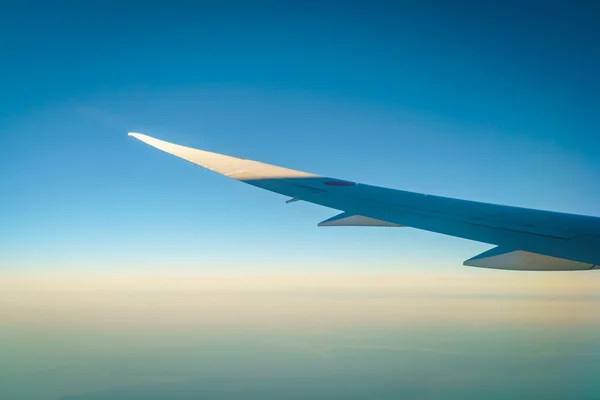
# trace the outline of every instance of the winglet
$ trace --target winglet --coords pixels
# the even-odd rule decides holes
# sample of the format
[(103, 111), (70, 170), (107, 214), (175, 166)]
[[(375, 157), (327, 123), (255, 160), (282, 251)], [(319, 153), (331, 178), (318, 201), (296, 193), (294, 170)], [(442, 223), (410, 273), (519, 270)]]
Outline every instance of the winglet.
[(168, 142), (139, 133), (133, 132), (127, 134), (153, 147), (213, 171), (234, 179), (245, 181), (271, 179), (294, 178), (314, 178), (319, 177), (318, 175), (254, 161), (211, 152), (184, 146)]

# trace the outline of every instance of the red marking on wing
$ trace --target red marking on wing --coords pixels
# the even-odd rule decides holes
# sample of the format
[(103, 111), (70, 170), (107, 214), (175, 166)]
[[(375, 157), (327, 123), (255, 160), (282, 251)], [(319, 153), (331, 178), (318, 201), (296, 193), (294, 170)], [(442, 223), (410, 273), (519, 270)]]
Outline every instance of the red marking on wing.
[(356, 183), (343, 181), (327, 181), (323, 183), (329, 186), (352, 186), (356, 185)]

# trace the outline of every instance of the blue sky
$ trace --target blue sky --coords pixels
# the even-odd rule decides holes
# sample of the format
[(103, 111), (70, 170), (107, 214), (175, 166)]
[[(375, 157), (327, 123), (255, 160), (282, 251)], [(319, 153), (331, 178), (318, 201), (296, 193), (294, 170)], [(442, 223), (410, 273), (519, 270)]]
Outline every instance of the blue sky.
[(596, 5), (573, 2), (455, 2), (306, 2), (235, 2), (189, 5), (176, 2), (141, 6), (132, 2), (70, 3), (6, 5), (0, 14), (0, 89), (0, 183), (3, 193), (0, 211), (0, 265), (6, 269), (189, 267), (199, 269), (231, 267), (388, 269), (453, 268), (489, 246), (407, 229), (319, 229), (315, 225), (335, 212), (304, 203), (284, 204), (284, 198), (217, 176), (142, 145), (126, 136), (127, 131), (138, 131), (183, 144), (308, 171), (385, 186), (463, 198), (600, 216), (599, 106), (600, 64)]

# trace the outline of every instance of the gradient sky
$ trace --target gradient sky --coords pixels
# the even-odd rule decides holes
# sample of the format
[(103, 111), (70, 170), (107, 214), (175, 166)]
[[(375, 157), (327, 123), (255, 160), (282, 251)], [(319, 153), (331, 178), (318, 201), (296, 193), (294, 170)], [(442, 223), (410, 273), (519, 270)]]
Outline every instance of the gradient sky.
[(335, 211), (299, 202), (285, 206), (285, 198), (226, 179), (159, 152), (126, 136), (132, 130), (191, 146), (341, 178), (390, 187), (491, 202), (600, 216), (599, 104), (600, 32), (596, 2), (443, 2), (359, 2), (353, 1), (257, 2), (226, 2), (185, 5), (181, 2), (141, 4), (106, 2), (5, 3), (0, 13), (0, 136), (0, 184), (2, 191), (0, 214), (0, 265), (7, 271), (61, 268), (79, 269), (188, 267), (196, 269), (234, 267), (293, 268), (461, 268), (462, 261), (490, 247), (485, 245), (413, 230), (317, 228), (316, 223), (333, 215)]
[(318, 228), (316, 224), (337, 212), (304, 202), (284, 203), (287, 198), (230, 180), (159, 151), (127, 136), (132, 130), (177, 143), (358, 182), (467, 199), (600, 216), (600, 89), (599, 2), (562, 1), (284, 1), (256, 2), (26, 2), (2, 2), (0, 12), (0, 398), (32, 400), (342, 398), (465, 399), (598, 398), (600, 274), (593, 272), (514, 272), (462, 267), (462, 262), (491, 246), (407, 228)]

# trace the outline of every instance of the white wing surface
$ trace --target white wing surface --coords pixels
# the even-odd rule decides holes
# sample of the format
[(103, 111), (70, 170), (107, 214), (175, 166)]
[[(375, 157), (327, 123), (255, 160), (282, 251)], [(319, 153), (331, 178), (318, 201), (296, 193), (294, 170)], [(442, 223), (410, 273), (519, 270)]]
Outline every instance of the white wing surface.
[(520, 270), (589, 270), (600, 266), (600, 218), (596, 217), (536, 210), (455, 199), (379, 187), (327, 177), (253, 161), (186, 147), (157, 139), (138, 133), (129, 133), (134, 137), (156, 148), (228, 177), (274, 192), (290, 197), (290, 201), (302, 200), (342, 211), (339, 215), (322, 222), (319, 226), (364, 226), (411, 227), (495, 245), (498, 246), (466, 261), (465, 265), (489, 268)]

